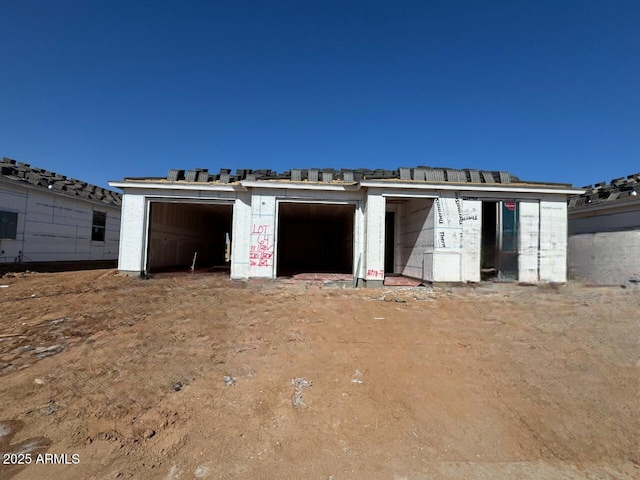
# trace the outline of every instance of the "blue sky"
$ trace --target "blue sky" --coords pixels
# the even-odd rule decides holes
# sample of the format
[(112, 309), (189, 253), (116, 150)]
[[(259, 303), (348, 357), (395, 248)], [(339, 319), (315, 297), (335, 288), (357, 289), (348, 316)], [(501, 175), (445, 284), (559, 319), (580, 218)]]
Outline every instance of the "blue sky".
[(378, 168), (424, 165), (509, 171), (527, 180), (569, 182), (579, 186), (640, 172), (640, 1), (410, 1), (400, 2), (303, 0), (293, 1), (58, 1), (4, 0), (0, 5), (0, 154), (103, 186), (126, 176), (164, 176), (169, 168), (269, 168), (280, 171), (293, 167)]

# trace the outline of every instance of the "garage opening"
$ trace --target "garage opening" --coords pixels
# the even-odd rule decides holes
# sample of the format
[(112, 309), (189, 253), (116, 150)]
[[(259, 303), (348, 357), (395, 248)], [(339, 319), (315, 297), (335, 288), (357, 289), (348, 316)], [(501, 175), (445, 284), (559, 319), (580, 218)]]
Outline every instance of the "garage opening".
[(192, 268), (197, 271), (228, 270), (230, 263), (230, 249), (232, 237), (232, 216), (233, 206), (216, 204), (153, 202), (150, 206), (150, 218), (147, 263), (147, 271), (152, 272), (187, 269)]
[(291, 276), (303, 273), (322, 273), (353, 274), (353, 251), (355, 206), (351, 205), (283, 202), (279, 204), (277, 263), (277, 276)]

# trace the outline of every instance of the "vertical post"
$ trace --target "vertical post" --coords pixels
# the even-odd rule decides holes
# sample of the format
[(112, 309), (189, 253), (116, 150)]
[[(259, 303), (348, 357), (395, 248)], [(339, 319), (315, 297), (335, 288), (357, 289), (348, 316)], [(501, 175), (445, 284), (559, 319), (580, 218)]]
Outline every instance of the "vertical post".
[(370, 190), (367, 194), (366, 213), (366, 262), (365, 279), (367, 287), (378, 287), (383, 285), (385, 275), (384, 266), (386, 199), (378, 192), (371, 192)]
[(121, 226), (118, 263), (118, 270), (122, 272), (133, 274), (139, 274), (143, 273), (145, 269), (144, 260), (144, 251), (146, 244), (146, 239), (148, 232), (146, 232), (147, 223), (146, 200), (143, 195), (124, 194), (122, 204)]

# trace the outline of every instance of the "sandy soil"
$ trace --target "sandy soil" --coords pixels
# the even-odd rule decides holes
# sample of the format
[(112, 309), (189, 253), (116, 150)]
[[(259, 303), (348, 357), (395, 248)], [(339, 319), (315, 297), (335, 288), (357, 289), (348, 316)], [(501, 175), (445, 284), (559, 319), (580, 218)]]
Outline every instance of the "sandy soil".
[[(220, 275), (163, 275), (146, 281), (121, 276), (111, 269), (80, 272), (7, 274), (0, 281), (0, 453), (31, 453), (31, 465), (0, 465), (0, 478), (30, 479), (127, 478), (154, 479), (460, 479), (617, 479), (640, 478), (640, 290), (567, 286), (557, 288), (496, 285), (459, 288), (347, 289), (285, 281), (257, 283), (231, 282)], [(69, 464), (35, 463), (46, 452)]]

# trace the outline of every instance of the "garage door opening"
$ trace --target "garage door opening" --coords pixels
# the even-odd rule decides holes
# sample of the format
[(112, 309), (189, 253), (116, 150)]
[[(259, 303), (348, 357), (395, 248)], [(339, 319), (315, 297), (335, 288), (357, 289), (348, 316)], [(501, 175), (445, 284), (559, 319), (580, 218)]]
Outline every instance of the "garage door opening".
[(303, 203), (288, 203), (282, 202), (279, 207), (277, 265), (277, 276), (291, 276), (303, 273), (322, 273), (353, 274), (353, 251), (355, 206), (349, 205)]
[(147, 259), (149, 272), (190, 269), (194, 266), (196, 271), (228, 270), (230, 257), (232, 215), (233, 205), (223, 205), (196, 203), (182, 203), (152, 202), (150, 208), (149, 238)]

